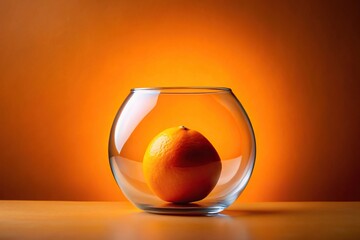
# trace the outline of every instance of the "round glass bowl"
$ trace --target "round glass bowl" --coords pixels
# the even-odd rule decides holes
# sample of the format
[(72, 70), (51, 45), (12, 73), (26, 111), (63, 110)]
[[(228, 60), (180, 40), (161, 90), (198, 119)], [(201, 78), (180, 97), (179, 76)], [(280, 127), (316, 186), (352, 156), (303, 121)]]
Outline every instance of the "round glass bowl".
[[(219, 213), (235, 201), (244, 189), (250, 178), (255, 162), (255, 137), (250, 121), (243, 107), (229, 88), (219, 87), (160, 87), (156, 88), (133, 88), (116, 115), (111, 131), (109, 143), (109, 158), (112, 171), (117, 183), (127, 198), (139, 208), (148, 212), (164, 214), (181, 214), (190, 215)], [(202, 134), (215, 148), (221, 160), (221, 171), (215, 186), (209, 194), (201, 200), (193, 202), (179, 204), (164, 201), (154, 193), (145, 179), (143, 169), (143, 160), (147, 147), (153, 138), (166, 129), (179, 126), (185, 126)]]

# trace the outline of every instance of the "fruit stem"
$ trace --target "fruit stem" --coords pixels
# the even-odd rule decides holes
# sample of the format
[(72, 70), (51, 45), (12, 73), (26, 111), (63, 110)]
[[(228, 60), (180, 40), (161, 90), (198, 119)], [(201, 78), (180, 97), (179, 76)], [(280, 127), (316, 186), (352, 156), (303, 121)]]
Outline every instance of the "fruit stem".
[(183, 129), (185, 130), (188, 130), (188, 128), (182, 125), (182, 126), (179, 127)]

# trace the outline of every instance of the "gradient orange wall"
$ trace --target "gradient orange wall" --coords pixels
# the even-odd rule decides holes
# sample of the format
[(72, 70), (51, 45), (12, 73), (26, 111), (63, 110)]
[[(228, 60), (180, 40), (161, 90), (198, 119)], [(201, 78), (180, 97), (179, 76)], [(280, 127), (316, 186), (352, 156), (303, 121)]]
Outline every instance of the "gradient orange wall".
[(248, 112), (255, 130), (258, 150), (255, 171), (244, 194), (240, 197), (241, 201), (334, 200), (360, 200), (359, 176), (360, 170), (360, 128), (359, 99), (360, 55), (359, 6), (344, 2), (280, 1), (243, 2), (238, 1), (15, 1), (5, 0), (0, 2), (0, 183), (0, 199), (120, 200), (124, 198), (112, 177), (107, 158), (108, 136), (113, 119), (121, 103), (132, 87), (196, 85), (225, 86), (232, 88)]

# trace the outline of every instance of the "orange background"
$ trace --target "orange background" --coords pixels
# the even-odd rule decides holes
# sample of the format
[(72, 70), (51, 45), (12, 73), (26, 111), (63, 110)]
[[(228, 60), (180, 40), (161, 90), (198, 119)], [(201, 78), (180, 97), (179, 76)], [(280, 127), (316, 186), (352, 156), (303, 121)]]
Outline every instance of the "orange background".
[(121, 103), (133, 87), (195, 85), (226, 86), (231, 88), (243, 104), (252, 120), (257, 140), (257, 160), (253, 176), (239, 201), (360, 200), (359, 176), (360, 170), (360, 131), (359, 97), (360, 55), (359, 6), (351, 2), (335, 1), (255, 1), (53, 1), (0, 1), (0, 180), (0, 199), (117, 200), (124, 198), (112, 177), (107, 157), (107, 146), (111, 124)]

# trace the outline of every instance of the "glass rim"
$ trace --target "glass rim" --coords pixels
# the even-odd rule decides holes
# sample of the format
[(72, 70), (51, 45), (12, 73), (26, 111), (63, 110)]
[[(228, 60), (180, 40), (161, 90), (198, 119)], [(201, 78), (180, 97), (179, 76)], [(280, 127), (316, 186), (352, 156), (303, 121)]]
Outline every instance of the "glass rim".
[(180, 86), (178, 87), (147, 87), (133, 88), (130, 90), (132, 93), (137, 92), (152, 92), (162, 94), (204, 94), (215, 93), (232, 92), (231, 88), (226, 87), (222, 87), (202, 86)]

